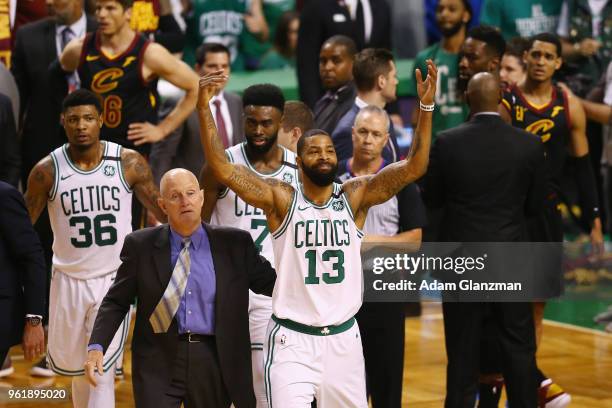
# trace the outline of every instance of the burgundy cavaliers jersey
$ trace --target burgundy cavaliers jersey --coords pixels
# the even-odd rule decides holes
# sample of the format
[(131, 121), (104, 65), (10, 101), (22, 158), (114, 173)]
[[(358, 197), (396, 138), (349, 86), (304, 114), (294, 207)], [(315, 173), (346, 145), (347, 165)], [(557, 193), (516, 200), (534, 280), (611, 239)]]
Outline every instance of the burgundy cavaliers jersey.
[[(135, 148), (134, 144), (126, 138), (129, 124), (136, 122), (144, 122), (157, 123), (157, 100), (155, 88), (156, 81), (146, 82), (142, 75), (142, 64), (145, 51), (150, 42), (141, 34), (137, 34), (131, 44), (122, 54), (110, 57), (101, 52), (99, 33), (87, 35), (84, 42), (78, 71), (82, 87), (90, 90), (103, 97), (103, 116), (104, 124), (101, 131), (101, 139), (110, 141), (131, 148)], [(137, 151), (148, 153), (149, 144), (138, 146)]]

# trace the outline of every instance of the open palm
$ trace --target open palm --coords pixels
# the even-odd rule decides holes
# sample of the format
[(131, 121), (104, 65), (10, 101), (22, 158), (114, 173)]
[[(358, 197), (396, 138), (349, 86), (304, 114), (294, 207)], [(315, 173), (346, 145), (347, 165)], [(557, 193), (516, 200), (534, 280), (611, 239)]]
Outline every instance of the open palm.
[(416, 74), (417, 88), (417, 94), (421, 102), (425, 105), (429, 105), (433, 103), (436, 91), (437, 81), (437, 68), (432, 60), (426, 60), (427, 68), (427, 77), (423, 81), (421, 70), (417, 68), (415, 74)]

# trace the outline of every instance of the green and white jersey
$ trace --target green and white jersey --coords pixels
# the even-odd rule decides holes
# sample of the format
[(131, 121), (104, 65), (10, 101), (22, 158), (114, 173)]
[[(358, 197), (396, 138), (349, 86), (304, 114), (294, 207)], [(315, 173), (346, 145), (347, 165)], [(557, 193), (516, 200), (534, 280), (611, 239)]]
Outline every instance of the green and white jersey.
[(362, 305), (363, 285), (360, 251), (363, 234), (356, 226), (349, 204), (340, 184), (334, 183), (334, 192), (326, 204), (319, 206), (309, 201), (304, 195), (300, 187), (295, 191), (291, 207), (281, 226), (272, 234), (277, 278), (273, 294), (272, 303), (274, 315), (282, 319), (289, 319), (302, 324), (318, 327), (341, 324), (353, 317)]
[(195, 51), (202, 43), (220, 43), (226, 46), (230, 51), (232, 69), (241, 69), (243, 64), (239, 49), (239, 39), (244, 27), (244, 15), (246, 11), (246, 0), (192, 0), (193, 8), (186, 20), (187, 26), (186, 38), (187, 42), (183, 59), (192, 67), (195, 60)]
[(542, 32), (556, 33), (563, 0), (515, 0), (511, 1), (489, 0), (485, 0), (482, 9), (480, 23), (499, 27), (504, 38), (509, 40), (515, 37), (529, 37)]
[[(414, 69), (419, 68), (423, 74), (427, 70), (426, 59), (432, 59), (438, 68), (438, 75), (435, 102), (436, 106), (433, 114), (432, 125), (432, 136), (435, 140), (438, 132), (457, 126), (465, 122), (469, 114), (469, 110), (467, 104), (463, 103), (457, 91), (458, 69), (459, 59), (458, 54), (449, 53), (442, 48), (439, 42), (418, 53), (415, 59)], [(417, 96), (416, 87), (416, 78), (413, 74), (411, 81), (410, 91), (412, 96)]]
[(77, 279), (88, 279), (102, 276), (117, 270), (121, 263), (119, 255), (125, 238), (132, 230), (131, 223), (132, 190), (125, 180), (121, 165), (121, 145), (106, 141), (104, 145), (104, 153), (101, 161), (94, 169), (87, 171), (80, 170), (69, 158), (67, 144), (55, 149), (51, 154), (55, 170), (54, 184), (48, 199), (48, 208), (50, 221), (54, 236), (53, 247), (53, 268)]
[[(266, 258), (274, 266), (274, 253), (265, 214), (261, 209), (253, 207), (246, 203), (231, 190), (226, 188), (220, 195), (217, 201), (211, 217), (211, 224), (229, 226), (249, 231), (260, 254)], [(245, 149), (246, 142), (239, 144), (226, 149), (226, 154), (230, 162), (246, 166), (260, 176), (274, 178), (288, 183), (297, 188), (298, 176), (295, 153), (279, 145), (284, 154), (283, 163), (274, 173), (266, 174), (260, 173), (252, 166), (247, 157)]]

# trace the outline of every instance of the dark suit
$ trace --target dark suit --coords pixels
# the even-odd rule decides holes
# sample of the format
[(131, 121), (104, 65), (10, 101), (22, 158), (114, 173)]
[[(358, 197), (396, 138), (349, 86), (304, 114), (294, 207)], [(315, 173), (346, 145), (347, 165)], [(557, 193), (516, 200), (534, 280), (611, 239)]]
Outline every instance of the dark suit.
[[(477, 115), (467, 123), (440, 133), (433, 146), (425, 182), (424, 198), (430, 206), (444, 208), (445, 214), (441, 234), (444, 241), (461, 242), (518, 242), (526, 240), (525, 215), (537, 213), (542, 207), (545, 192), (544, 149), (537, 137), (504, 123), (498, 115)], [(530, 303), (508, 303), (448, 302), (452, 295), (444, 298), (443, 309), (447, 355), (448, 359), (446, 408), (473, 407), (479, 368), (479, 350), (483, 322), (487, 314), (495, 314), (497, 337), (503, 356), (503, 371), (511, 407), (533, 408), (537, 406), (537, 383), (535, 377), (535, 335)]]
[(316, 102), (323, 94), (323, 89), (320, 82), (319, 71), (319, 55), (322, 44), (331, 36), (340, 34), (348, 36), (354, 39), (359, 50), (370, 47), (377, 48), (391, 48), (390, 10), (386, 0), (369, 0), (372, 11), (372, 30), (370, 39), (367, 43), (364, 38), (358, 38), (354, 25), (348, 10), (340, 0), (309, 0), (305, 4), (300, 16), (300, 24), (297, 51), (297, 70), (300, 98), (312, 109)]
[(339, 121), (351, 108), (354, 104), (354, 101), (357, 94), (356, 88), (353, 82), (350, 82), (338, 90), (322, 97), (317, 102), (314, 107), (313, 111), (315, 123), (315, 128), (324, 130), (331, 135), (336, 127)]
[(17, 188), (20, 178), (20, 154), (19, 141), (17, 135), (11, 102), (6, 94), (0, 93), (0, 129), (2, 129), (2, 133), (0, 136), (0, 180), (7, 182)]
[[(106, 349), (127, 311), (133, 298), (138, 298), (136, 320), (132, 344), (133, 384), (136, 407), (160, 407), (173, 406), (167, 398), (175, 357), (179, 346), (177, 321), (174, 319), (167, 333), (153, 334), (149, 319), (168, 284), (172, 273), (168, 224), (158, 227), (139, 230), (127, 236), (121, 254), (122, 264), (118, 270), (116, 280), (101, 304), (89, 344), (100, 344)], [(256, 407), (252, 383), (251, 358), (248, 319), (248, 289), (271, 296), (276, 275), (269, 263), (258, 256), (252, 240), (248, 232), (236, 229), (203, 224), (209, 240), (216, 277), (215, 326), (215, 341), (223, 382), (232, 401), (237, 408)]]
[[(352, 129), (357, 115), (361, 109), (354, 103), (351, 108), (339, 121), (332, 134), (331, 133), (338, 161), (350, 158), (353, 154)], [(389, 132), (389, 139), (381, 154), (386, 161), (392, 163), (400, 159), (399, 148), (395, 134), (393, 123), (390, 121)]]
[(11, 346), (21, 343), (23, 333), (26, 314), (44, 315), (46, 300), (46, 291), (45, 287), (46, 275), (43, 251), (39, 240), (33, 228), (22, 196), (15, 188), (8, 184), (0, 181), (0, 311), (0, 361), (4, 361), (4, 357)]
[[(150, 155), (150, 162), (155, 180), (159, 182), (164, 173), (173, 168), (184, 168), (193, 172), (196, 176), (200, 173), (205, 159), (200, 139), (198, 113), (194, 110), (182, 124), (172, 132), (163, 141), (153, 144)], [(224, 97), (228, 105), (232, 127), (232, 146), (245, 141), (242, 99), (239, 95), (229, 92), (224, 92)]]

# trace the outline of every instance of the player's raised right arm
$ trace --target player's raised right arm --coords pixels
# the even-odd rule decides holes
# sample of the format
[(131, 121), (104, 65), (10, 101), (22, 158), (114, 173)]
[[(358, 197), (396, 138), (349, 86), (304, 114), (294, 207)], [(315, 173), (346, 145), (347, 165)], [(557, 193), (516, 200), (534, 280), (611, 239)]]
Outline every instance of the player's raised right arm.
[(28, 178), (27, 187), (24, 197), (26, 205), (32, 224), (35, 224), (42, 211), (47, 204), (48, 197), (54, 183), (55, 177), (55, 168), (51, 156), (47, 156), (39, 161), (31, 171)]
[(207, 165), (217, 181), (231, 189), (242, 199), (247, 203), (264, 211), (268, 217), (269, 227), (274, 229), (275, 222), (269, 223), (274, 220), (282, 222), (292, 197), (292, 188), (288, 186), (278, 185), (279, 181), (265, 179), (260, 177), (245, 166), (232, 163), (226, 157), (224, 147), (219, 138), (209, 105), (209, 102), (213, 95), (217, 86), (228, 79), (220, 71), (200, 77), (197, 107), (199, 121), (200, 137), (206, 159)]

